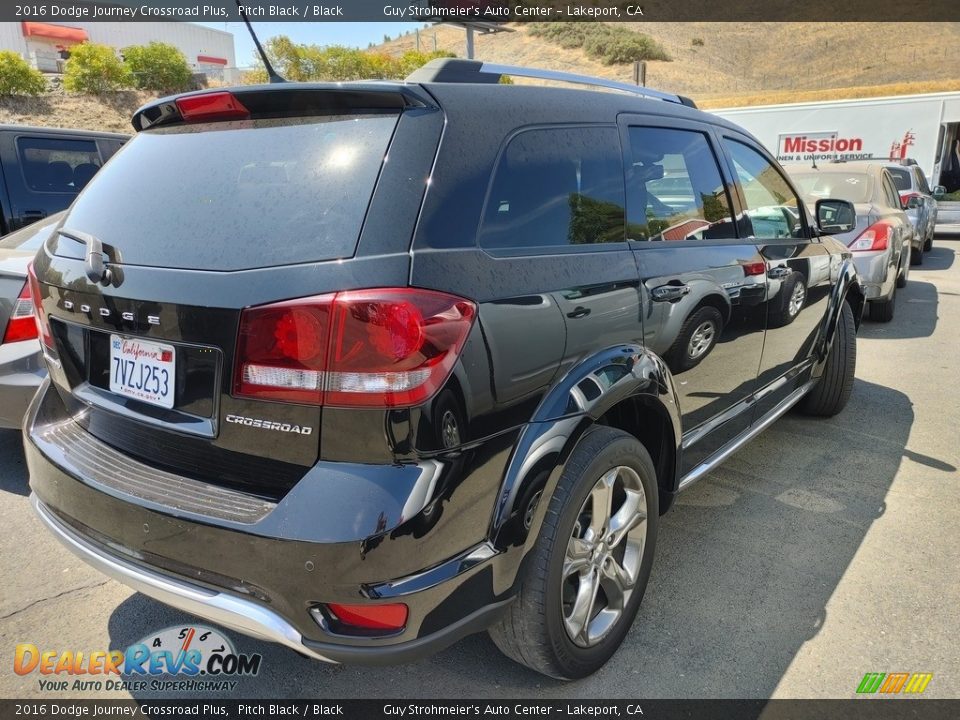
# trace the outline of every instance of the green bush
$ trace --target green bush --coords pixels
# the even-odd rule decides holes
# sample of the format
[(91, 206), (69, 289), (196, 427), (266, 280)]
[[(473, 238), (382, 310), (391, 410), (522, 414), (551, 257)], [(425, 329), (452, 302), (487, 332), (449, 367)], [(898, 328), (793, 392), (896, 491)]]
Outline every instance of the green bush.
[(643, 34), (623, 27), (601, 23), (575, 22), (530, 23), (529, 33), (567, 49), (582, 47), (587, 55), (608, 65), (629, 63), (645, 60), (672, 60), (667, 52), (653, 39)]
[(30, 66), (18, 53), (11, 51), (0, 51), (0, 96), (19, 95), (26, 95), (35, 96), (44, 92), (46, 88), (46, 83), (42, 73)]
[(692, 46), (699, 46), (701, 47), (705, 45), (705, 41), (701, 38), (699, 37), (695, 37), (697, 38), (693, 38), (691, 42)]
[[(265, 42), (265, 50), (275, 70), (288, 81), (342, 81), (366, 79), (402, 79), (430, 60), (439, 57), (455, 57), (452, 53), (441, 51), (427, 53), (409, 51), (398, 57), (385, 53), (338, 46), (321, 46), (295, 43), (285, 36), (276, 36)], [(267, 76), (261, 62), (255, 61), (256, 67), (244, 75), (244, 82), (256, 83), (266, 82)]]
[(183, 53), (174, 46), (160, 42), (151, 42), (147, 45), (126, 47), (122, 51), (124, 63), (132, 75), (136, 86), (142, 89), (170, 93), (183, 91), (189, 89), (192, 83), (192, 72)]
[(63, 81), (66, 90), (79, 93), (100, 93), (114, 91), (134, 86), (133, 77), (129, 69), (117, 56), (112, 47), (94, 43), (85, 42), (72, 48), (70, 57), (67, 61)]

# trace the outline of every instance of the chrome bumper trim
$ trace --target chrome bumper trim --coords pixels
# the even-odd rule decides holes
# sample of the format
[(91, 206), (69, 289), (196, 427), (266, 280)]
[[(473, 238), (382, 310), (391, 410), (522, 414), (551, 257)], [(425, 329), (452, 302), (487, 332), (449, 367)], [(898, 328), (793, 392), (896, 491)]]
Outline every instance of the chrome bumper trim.
[(268, 609), (239, 597), (217, 592), (142, 568), (105, 552), (88, 541), (57, 519), (35, 494), (31, 493), (31, 503), (42, 522), (64, 545), (82, 560), (108, 576), (141, 593), (171, 606), (250, 636), (284, 645), (300, 653), (325, 662), (335, 662), (304, 645), (301, 634), (284, 618)]

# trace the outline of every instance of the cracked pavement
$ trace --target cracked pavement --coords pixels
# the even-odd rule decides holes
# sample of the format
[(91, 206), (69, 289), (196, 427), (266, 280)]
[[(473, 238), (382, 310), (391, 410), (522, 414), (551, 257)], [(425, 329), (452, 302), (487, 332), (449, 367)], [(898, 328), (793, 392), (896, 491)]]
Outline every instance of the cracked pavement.
[[(264, 655), (260, 676), (241, 680), (243, 697), (529, 697), (653, 698), (658, 697), (850, 697), (865, 672), (933, 672), (927, 697), (960, 697), (960, 473), (960, 374), (960, 238), (939, 238), (922, 266), (912, 268), (909, 286), (899, 292), (895, 319), (889, 325), (865, 322), (859, 334), (857, 380), (850, 404), (841, 415), (824, 422), (789, 414), (684, 495), (662, 521), (654, 570), (640, 613), (622, 648), (607, 666), (587, 680), (563, 685), (536, 675), (503, 658), (485, 635), (472, 636), (436, 656), (409, 665), (383, 668), (332, 667), (307, 660), (286, 649), (228, 632), (240, 650)], [(122, 648), (162, 628), (195, 620), (134, 593), (88, 568), (45, 532), (29, 507), (20, 433), (0, 430), (0, 696), (79, 698), (84, 692), (41, 694), (36, 675), (18, 676), (11, 669), (17, 642), (32, 642), (44, 649), (95, 651)]]

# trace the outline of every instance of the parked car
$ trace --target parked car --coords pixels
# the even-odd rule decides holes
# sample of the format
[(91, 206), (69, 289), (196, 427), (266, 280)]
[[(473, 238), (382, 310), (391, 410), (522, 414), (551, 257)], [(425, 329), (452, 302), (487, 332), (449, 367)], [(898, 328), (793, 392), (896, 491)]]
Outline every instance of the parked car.
[(938, 203), (923, 174), (918, 165), (911, 161), (903, 161), (898, 164), (892, 163), (885, 166), (890, 173), (900, 197), (901, 203), (915, 230), (915, 242), (911, 257), (914, 264), (922, 264), (923, 252), (932, 249), (938, 213)]
[(90, 131), (8, 125), (0, 125), (0, 229), (0, 235), (9, 233), (66, 208), (100, 168), (130, 138), (123, 134)]
[[(852, 250), (868, 303), (870, 320), (888, 322), (894, 317), (896, 289), (906, 286), (912, 257), (922, 253), (922, 241), (915, 241), (914, 227), (905, 213), (892, 177), (885, 163), (865, 162), (830, 163), (813, 167), (809, 165), (785, 165), (792, 179), (796, 182), (808, 203), (815, 203), (820, 197), (844, 198), (854, 205), (856, 215), (853, 229), (835, 235), (836, 239), (846, 244)], [(841, 215), (827, 220), (846, 223), (852, 219)]]
[(0, 239), (0, 327), (3, 331), (0, 347), (0, 428), (20, 428), (27, 406), (46, 375), (46, 368), (41, 353), (31, 291), (27, 279), (27, 268), (39, 248), (63, 216), (62, 211)]
[[(433, 61), (402, 83), (275, 84), (190, 93), (149, 103), (132, 118), (138, 134), (81, 195), (34, 261), (32, 283), (50, 375), (30, 406), (25, 444), (34, 507), (47, 528), (85, 561), (145, 594), (205, 618), (325, 661), (379, 663), (417, 658), (486, 628), (507, 656), (559, 679), (586, 676), (608, 661), (630, 629), (651, 573), (659, 517), (677, 497), (794, 405), (821, 417), (842, 411), (853, 387), (856, 335), (865, 299), (850, 250), (827, 235), (852, 228), (823, 220), (855, 211), (849, 201), (821, 198), (812, 219), (782, 169), (754, 138), (681, 97), (598, 79), (459, 60)], [(719, 287), (739, 276), (762, 306), (769, 271), (786, 263), (830, 268), (805, 280), (806, 299), (787, 327), (769, 327), (766, 312), (733, 314), (679, 381), (644, 337), (658, 338), (659, 309), (696, 295), (700, 279)], [(649, 196), (648, 187), (666, 165), (689, 177), (696, 205), (681, 211)], [(755, 204), (792, 206), (796, 218), (785, 235), (756, 231), (747, 212)], [(591, 83), (624, 93), (499, 84), (501, 73)], [(700, 237), (663, 243), (663, 232), (687, 219), (707, 223)]]

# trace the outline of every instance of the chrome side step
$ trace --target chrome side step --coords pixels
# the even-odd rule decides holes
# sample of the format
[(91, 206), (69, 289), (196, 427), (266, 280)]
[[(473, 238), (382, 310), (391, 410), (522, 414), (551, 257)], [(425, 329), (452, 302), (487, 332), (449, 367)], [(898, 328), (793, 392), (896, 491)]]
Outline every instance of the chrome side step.
[(758, 422), (745, 430), (720, 451), (695, 467), (679, 481), (678, 491), (685, 490), (728, 459), (732, 455), (782, 416), (802, 398), (809, 390), (815, 381), (811, 380), (796, 390), (778, 404)]

